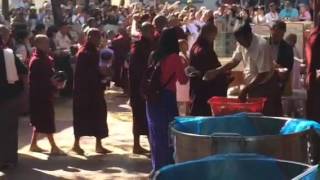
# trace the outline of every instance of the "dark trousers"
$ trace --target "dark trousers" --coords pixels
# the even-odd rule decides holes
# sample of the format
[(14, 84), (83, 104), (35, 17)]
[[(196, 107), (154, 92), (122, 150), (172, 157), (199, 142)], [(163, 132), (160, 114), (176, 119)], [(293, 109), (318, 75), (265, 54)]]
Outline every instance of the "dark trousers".
[(17, 151), (18, 147), (18, 116), (20, 112), (19, 105), (20, 107), (20, 96), (15, 98), (14, 98), (1, 103), (0, 106), (0, 142), (1, 146), (0, 151), (0, 166), (3, 165), (14, 165), (17, 163), (18, 159), (18, 155)]
[(153, 170), (156, 171), (165, 166), (174, 163), (173, 154), (173, 146), (170, 139), (169, 132), (169, 125), (174, 119), (178, 115), (178, 111), (175, 93), (168, 90), (163, 90), (160, 101), (156, 103), (150, 103), (148, 102), (146, 107), (147, 117), (149, 129), (149, 134), (151, 146), (151, 157)]
[(258, 86), (249, 92), (249, 97), (254, 98), (260, 97), (264, 97), (267, 99), (264, 106), (263, 115), (268, 116), (274, 116), (278, 117), (282, 116), (283, 112), (282, 113), (281, 93), (281, 88), (279, 84), (279, 80), (276, 74), (272, 78), (265, 83)]

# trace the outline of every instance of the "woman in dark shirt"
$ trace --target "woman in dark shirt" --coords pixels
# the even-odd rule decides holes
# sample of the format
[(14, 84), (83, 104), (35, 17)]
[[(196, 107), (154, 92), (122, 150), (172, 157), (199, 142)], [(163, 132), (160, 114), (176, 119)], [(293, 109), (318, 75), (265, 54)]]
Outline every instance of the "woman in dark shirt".
[(197, 40), (191, 49), (190, 54), (191, 66), (198, 70), (199, 72), (198, 76), (191, 78), (190, 84), (190, 88), (192, 100), (192, 106), (191, 115), (196, 116), (211, 116), (211, 110), (209, 105), (207, 102), (211, 97), (216, 96), (226, 96), (227, 94), (228, 83), (230, 82), (225, 74), (219, 75), (216, 79), (209, 81), (204, 81), (203, 77), (206, 72), (211, 69), (214, 69), (221, 66), (216, 54), (213, 49), (213, 43), (215, 38), (217, 34), (217, 28), (212, 23), (208, 23), (202, 27), (200, 34)]
[(157, 171), (164, 166), (174, 163), (173, 156), (173, 148), (170, 144), (169, 139), (169, 123), (174, 120), (174, 116), (178, 116), (178, 111), (176, 97), (176, 82), (178, 81), (182, 84), (186, 84), (188, 80), (184, 72), (184, 66), (179, 55), (179, 47), (176, 30), (174, 28), (170, 28), (163, 31), (160, 37), (159, 41), (159, 45), (157, 49), (151, 54), (153, 61), (160, 62), (161, 70), (161, 75), (160, 80), (162, 88), (160, 97), (159, 101), (151, 101), (147, 100), (147, 106), (146, 108), (151, 148), (151, 155), (153, 170), (150, 175), (153, 176), (153, 172)]

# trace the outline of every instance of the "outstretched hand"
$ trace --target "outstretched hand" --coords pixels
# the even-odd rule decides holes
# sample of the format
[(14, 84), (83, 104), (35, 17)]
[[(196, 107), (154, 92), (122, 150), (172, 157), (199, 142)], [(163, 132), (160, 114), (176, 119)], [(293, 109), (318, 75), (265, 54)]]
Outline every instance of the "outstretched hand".
[(65, 82), (64, 81), (60, 81), (53, 79), (52, 80), (52, 84), (59, 90), (63, 89), (65, 86)]
[(196, 68), (192, 66), (189, 66), (185, 68), (185, 72), (186, 76), (191, 77), (189, 78), (196, 77), (200, 76), (201, 72), (196, 69)]
[(220, 71), (216, 69), (211, 70), (207, 71), (203, 77), (203, 80), (206, 81), (210, 81), (216, 78), (220, 73)]
[(246, 90), (247, 89), (243, 89), (240, 93), (238, 97), (241, 103), (242, 102), (243, 103), (247, 101), (247, 94), (248, 94)]
[(316, 72), (316, 77), (317, 81), (320, 81), (320, 69), (317, 69)]

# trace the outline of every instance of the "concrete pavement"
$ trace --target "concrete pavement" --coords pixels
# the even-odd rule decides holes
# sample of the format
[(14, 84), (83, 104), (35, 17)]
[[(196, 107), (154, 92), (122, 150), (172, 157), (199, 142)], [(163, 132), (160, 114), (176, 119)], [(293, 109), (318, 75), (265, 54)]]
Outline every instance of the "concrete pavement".
[[(103, 140), (103, 145), (113, 152), (111, 154), (103, 155), (94, 153), (95, 139), (91, 137), (84, 137), (81, 141), (81, 145), (86, 152), (85, 156), (80, 156), (70, 152), (73, 143), (72, 112), (72, 101), (69, 99), (57, 99), (56, 106), (56, 121), (57, 133), (55, 136), (58, 146), (68, 153), (68, 156), (51, 156), (47, 153), (32, 153), (28, 151), (31, 134), (31, 128), (29, 125), (29, 117), (21, 118), (19, 125), (19, 162), (18, 167), (4, 171), (5, 179), (12, 180), (54, 180), (59, 179), (67, 180), (71, 179), (82, 180), (106, 180), (147, 179), (147, 176), (151, 169), (151, 163), (147, 156), (139, 155), (132, 155), (132, 131), (131, 112), (130, 108), (126, 103), (128, 99), (120, 96), (119, 92), (115, 90), (109, 90), (107, 94), (108, 112), (109, 137)], [(40, 147), (49, 150), (49, 145), (47, 139), (43, 138), (39, 142)], [(142, 143), (145, 148), (148, 148), (147, 138), (143, 138)]]

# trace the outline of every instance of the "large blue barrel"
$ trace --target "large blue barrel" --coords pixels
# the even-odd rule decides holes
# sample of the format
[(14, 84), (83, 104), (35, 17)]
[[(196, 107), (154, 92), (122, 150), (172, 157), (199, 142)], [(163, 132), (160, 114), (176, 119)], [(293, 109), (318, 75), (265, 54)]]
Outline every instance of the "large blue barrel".
[(320, 178), (320, 166), (318, 165), (316, 166), (314, 166), (310, 168), (302, 174), (294, 178), (293, 180), (319, 180)]
[(179, 179), (188, 180), (195, 180), (199, 179), (204, 180), (288, 180), (296, 177), (306, 171), (311, 166), (294, 162), (278, 160), (271, 158), (265, 157), (260, 155), (248, 154), (227, 154), (223, 155), (215, 155), (215, 156), (199, 160), (182, 163), (174, 165), (170, 165), (163, 168), (159, 170), (156, 174), (154, 178), (156, 180), (175, 180)]
[(215, 154), (236, 153), (252, 153), (261, 154), (278, 159), (293, 161), (309, 164), (314, 164), (318, 162), (319, 157), (319, 136), (314, 129), (310, 129), (303, 131), (284, 135), (279, 133), (281, 129), (289, 119), (287, 118), (282, 118), (268, 117), (253, 115), (240, 114), (238, 115), (219, 117), (177, 117), (175, 121), (171, 123), (171, 133), (175, 150), (175, 159), (176, 163), (199, 159)]

